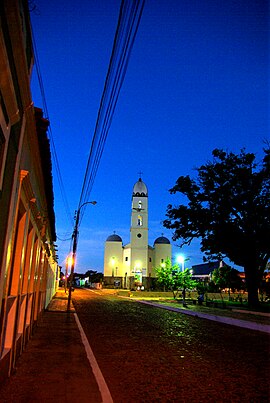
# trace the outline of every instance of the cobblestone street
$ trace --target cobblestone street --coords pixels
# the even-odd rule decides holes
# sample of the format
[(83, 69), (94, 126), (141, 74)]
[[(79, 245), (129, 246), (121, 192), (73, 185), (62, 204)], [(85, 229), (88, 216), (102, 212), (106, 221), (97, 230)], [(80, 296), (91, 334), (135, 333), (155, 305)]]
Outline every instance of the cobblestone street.
[(269, 401), (269, 333), (242, 328), (163, 309), (117, 297), (114, 291), (97, 291), (76, 289), (73, 296), (72, 312), (67, 312), (67, 295), (60, 289), (46, 311), (26, 349), (19, 360), (16, 370), (8, 380), (0, 386), (0, 403), (36, 403), (37, 401), (55, 403), (106, 403), (113, 401), (105, 398), (89, 363), (79, 330), (75, 320), (75, 309), (111, 395), (114, 403), (189, 402), (199, 403), (210, 402), (244, 402), (261, 403)]
[(125, 300), (120, 300), (113, 296), (100, 296), (90, 291), (76, 291), (73, 296), (74, 305), (115, 402), (244, 402), (269, 402), (269, 335), (266, 334), (167, 311)]

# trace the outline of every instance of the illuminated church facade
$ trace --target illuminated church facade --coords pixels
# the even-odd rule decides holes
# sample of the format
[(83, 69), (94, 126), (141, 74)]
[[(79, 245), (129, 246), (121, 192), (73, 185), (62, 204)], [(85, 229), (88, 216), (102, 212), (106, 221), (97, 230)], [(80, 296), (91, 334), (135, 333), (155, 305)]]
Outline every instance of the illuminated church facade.
[(131, 210), (130, 243), (124, 246), (120, 236), (114, 233), (108, 237), (105, 243), (104, 262), (104, 286), (117, 286), (121, 288), (127, 288), (144, 287), (146, 290), (152, 287), (156, 277), (155, 268), (161, 265), (167, 258), (171, 259), (171, 245), (169, 240), (165, 236), (158, 237), (155, 241), (153, 246), (148, 245), (148, 189), (140, 177), (133, 187)]

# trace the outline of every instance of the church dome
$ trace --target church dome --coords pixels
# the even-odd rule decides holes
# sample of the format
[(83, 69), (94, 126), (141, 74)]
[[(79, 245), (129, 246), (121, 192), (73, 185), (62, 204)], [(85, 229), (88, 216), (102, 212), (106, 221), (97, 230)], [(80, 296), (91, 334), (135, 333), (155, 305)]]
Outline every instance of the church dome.
[(160, 237), (159, 237), (155, 240), (154, 244), (170, 244), (170, 243), (169, 239), (163, 236)]
[(109, 236), (106, 240), (106, 242), (122, 242), (122, 240), (120, 236), (116, 234), (113, 234)]
[(140, 177), (139, 179), (135, 184), (133, 188), (133, 196), (148, 196), (148, 192), (147, 188), (145, 184)]

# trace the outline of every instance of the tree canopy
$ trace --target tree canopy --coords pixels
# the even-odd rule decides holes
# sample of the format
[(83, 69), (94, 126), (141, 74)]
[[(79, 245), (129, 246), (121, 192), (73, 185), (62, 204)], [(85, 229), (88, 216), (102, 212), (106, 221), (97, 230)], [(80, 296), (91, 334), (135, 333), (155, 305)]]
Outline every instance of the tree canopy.
[(165, 263), (155, 268), (157, 278), (157, 282), (162, 286), (172, 291), (174, 299), (176, 298), (179, 292), (179, 290), (183, 290), (185, 292), (186, 289), (192, 289), (196, 287), (197, 283), (196, 281), (192, 280), (192, 275), (189, 269), (182, 271), (177, 264), (173, 265), (172, 264), (170, 259), (166, 259)]
[(214, 284), (218, 286), (219, 290), (226, 288), (230, 289), (229, 290), (229, 296), (230, 294), (230, 290), (234, 291), (243, 289), (243, 283), (238, 271), (228, 265), (224, 265), (214, 270), (211, 277)]
[(89, 282), (92, 283), (97, 283), (101, 282), (104, 276), (103, 273), (92, 270), (87, 270), (84, 276), (89, 278)]
[(261, 162), (257, 164), (255, 154), (242, 150), (238, 155), (231, 152), (226, 152), (220, 149), (216, 149), (212, 152), (213, 160), (208, 162), (197, 169), (198, 176), (195, 180), (187, 176), (181, 176), (177, 179), (176, 185), (169, 191), (173, 194), (179, 192), (185, 195), (188, 199), (187, 205), (167, 206), (167, 218), (164, 222), (165, 227), (174, 230), (173, 239), (182, 241), (181, 245), (188, 244), (195, 238), (201, 238), (201, 249), (208, 259), (221, 259), (226, 257), (239, 266), (243, 266), (245, 270), (246, 284), (249, 294), (249, 301), (252, 305), (258, 303), (258, 286), (270, 255), (270, 147), (264, 150), (264, 156)]

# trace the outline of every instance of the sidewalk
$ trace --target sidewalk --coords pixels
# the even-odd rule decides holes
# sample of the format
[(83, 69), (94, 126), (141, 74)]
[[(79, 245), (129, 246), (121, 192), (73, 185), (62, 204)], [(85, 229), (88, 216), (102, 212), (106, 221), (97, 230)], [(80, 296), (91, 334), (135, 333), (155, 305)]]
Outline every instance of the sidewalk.
[(138, 302), (144, 304), (153, 306), (158, 308), (172, 311), (199, 318), (205, 319), (217, 322), (239, 327), (262, 332), (270, 334), (270, 328), (269, 319), (267, 314), (262, 315), (258, 312), (254, 312), (254, 320), (247, 320), (247, 314), (242, 311), (236, 311), (236, 314), (232, 311), (227, 310), (223, 312), (221, 310), (215, 309), (208, 310), (203, 308), (200, 310), (196, 309), (193, 305), (190, 309), (188, 308), (177, 307), (170, 305), (163, 304), (152, 302), (139, 300)]
[(22, 356), (18, 361), (16, 371), (4, 384), (0, 386), (0, 403), (25, 403), (36, 402), (43, 403), (47, 402), (84, 403), (100, 403), (102, 400), (96, 381), (89, 363), (77, 324), (74, 317), (74, 309), (71, 304), (71, 312), (67, 313), (67, 296), (61, 288), (52, 300), (35, 330), (34, 335), (28, 344)]
[(270, 334), (270, 314), (266, 313), (251, 311), (244, 309), (225, 309), (189, 304), (185, 307), (178, 301), (166, 301), (165, 299), (155, 298), (156, 299), (141, 297), (142, 298), (123, 296), (118, 295), (119, 298), (127, 299), (127, 300), (135, 302), (153, 306), (157, 308), (164, 309), (187, 315), (210, 320), (226, 324), (263, 332)]

